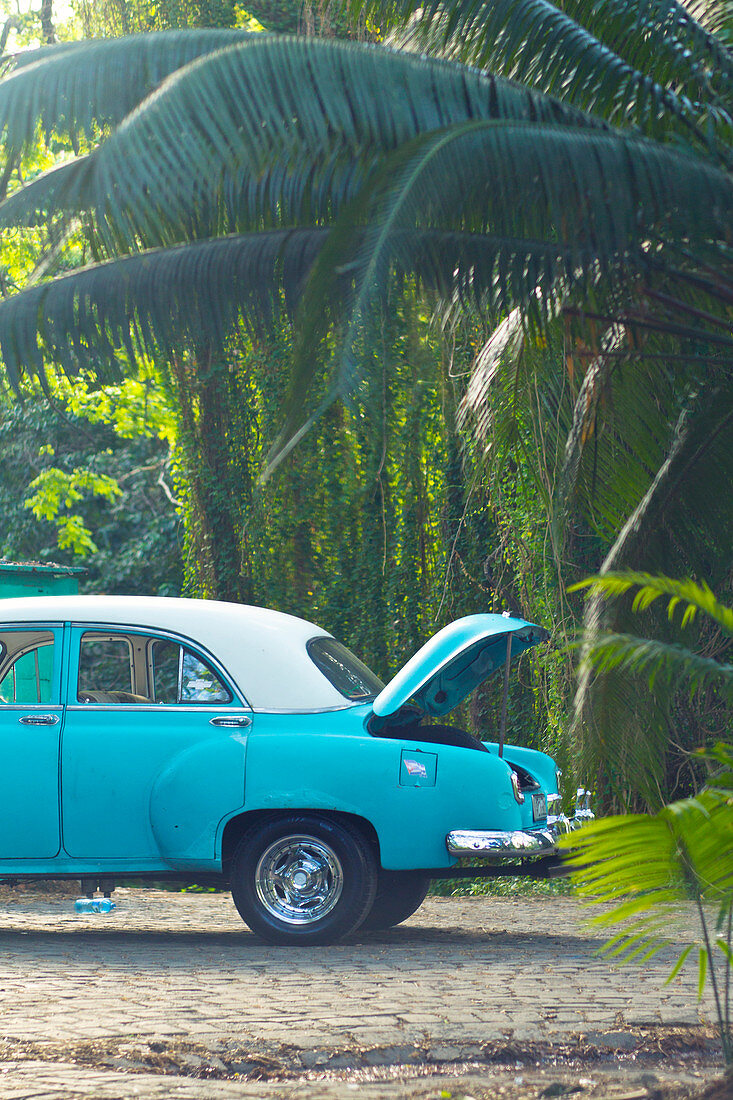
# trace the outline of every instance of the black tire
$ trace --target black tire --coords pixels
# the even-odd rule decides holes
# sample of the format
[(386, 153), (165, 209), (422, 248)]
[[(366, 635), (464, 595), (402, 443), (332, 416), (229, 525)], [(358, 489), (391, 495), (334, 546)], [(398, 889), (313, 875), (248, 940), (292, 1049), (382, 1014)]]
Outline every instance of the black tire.
[(244, 835), (235, 852), (230, 873), (230, 884), (233, 900), (242, 918), (254, 933), (270, 943), (285, 945), (333, 944), (356, 929), (372, 906), (377, 887), (377, 863), (373, 851), (363, 836), (354, 827), (312, 814), (298, 814), (270, 820), (254, 827)]
[(384, 930), (401, 923), (410, 917), (421, 905), (428, 891), (432, 879), (418, 871), (390, 871), (380, 870), (377, 891), (372, 908), (360, 927), (364, 931)]

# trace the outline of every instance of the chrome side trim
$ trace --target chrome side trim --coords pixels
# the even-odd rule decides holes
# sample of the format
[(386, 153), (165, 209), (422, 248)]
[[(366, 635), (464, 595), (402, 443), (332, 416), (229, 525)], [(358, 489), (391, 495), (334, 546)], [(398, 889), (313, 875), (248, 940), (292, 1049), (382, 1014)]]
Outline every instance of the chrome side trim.
[(486, 858), (534, 858), (553, 854), (556, 850), (555, 838), (548, 828), (538, 830), (496, 831), (458, 830), (450, 832), (446, 838), (446, 845), (449, 853), (454, 856), (465, 856), (480, 855)]
[(362, 703), (348, 703), (344, 705), (337, 705), (326, 707), (304, 708), (305, 707), (291, 708), (281, 708), (255, 707), (251, 708), (253, 713), (258, 714), (283, 715), (308, 715), (337, 712), (341, 712), (359, 707), (365, 705)]
[[(66, 708), (67, 712), (102, 713), (108, 714), (122, 712), (139, 714), (143, 713), (158, 714), (164, 713), (181, 715), (186, 714), (190, 715), (197, 714), (205, 717), (215, 711), (222, 712), (226, 711), (227, 706), (218, 706), (214, 703), (168, 704), (156, 704), (151, 702), (138, 704), (132, 703), (81, 703), (69, 704)], [(236, 714), (241, 714), (243, 707), (233, 704), (231, 713)], [(247, 713), (252, 714), (252, 710)]]

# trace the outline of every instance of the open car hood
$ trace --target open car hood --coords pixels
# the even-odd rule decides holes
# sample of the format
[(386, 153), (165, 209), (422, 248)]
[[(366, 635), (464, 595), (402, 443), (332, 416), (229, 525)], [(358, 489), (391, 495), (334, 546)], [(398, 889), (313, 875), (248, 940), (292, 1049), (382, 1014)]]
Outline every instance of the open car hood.
[(504, 667), (507, 653), (507, 639), (511, 634), (511, 659), (550, 636), (545, 629), (517, 618), (494, 614), (477, 614), (457, 620), (439, 631), (410, 659), (376, 697), (373, 703), (373, 714), (385, 719), (396, 714), (408, 701), (414, 701), (425, 713), (435, 716), (445, 715), (456, 706), (476, 687), (497, 669)]

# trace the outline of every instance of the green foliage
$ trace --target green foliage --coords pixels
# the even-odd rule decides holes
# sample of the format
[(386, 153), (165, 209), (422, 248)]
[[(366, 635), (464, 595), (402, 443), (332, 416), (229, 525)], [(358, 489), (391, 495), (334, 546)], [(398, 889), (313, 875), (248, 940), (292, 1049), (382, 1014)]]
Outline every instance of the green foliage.
[[(636, 274), (633, 253), (624, 286), (614, 286), (607, 270), (583, 301), (561, 286), (545, 329), (537, 336), (526, 313), (511, 312), (478, 357), (461, 413), (486, 449), (497, 498), (500, 472), (519, 462), (525, 481), (501, 497), (514, 541), (525, 553), (516, 577), (532, 576), (535, 601), (543, 591), (549, 596), (556, 636), (569, 640), (578, 630), (583, 608), (562, 590), (585, 571), (626, 567), (709, 577), (722, 591), (730, 582), (731, 508), (721, 489), (733, 476), (729, 249), (703, 240), (678, 247), (667, 235), (669, 221), (653, 233), (654, 242)], [(659, 146), (675, 147), (730, 174), (730, 35), (723, 5), (703, 5), (692, 15), (678, 4), (638, 2), (598, 6), (576, 0), (561, 5), (453, 0), (450, 4), (370, 1), (353, 5), (422, 50), (477, 64), (577, 106), (621, 130), (639, 132)], [(642, 680), (611, 663), (581, 672), (571, 754), (583, 780), (590, 775), (606, 805), (657, 804), (672, 792), (688, 790), (695, 779), (684, 750), (726, 732), (716, 690), (665, 702), (642, 689)], [(604, 629), (620, 639), (630, 633), (629, 606), (593, 601), (586, 607), (585, 624), (592, 634)], [(570, 668), (560, 658), (552, 672), (549, 695), (563, 721), (569, 704)], [(527, 543), (522, 536), (525, 515), (533, 515), (537, 492), (544, 510), (545, 544)], [(672, 632), (646, 646), (651, 657), (676, 644)], [(719, 649), (710, 627), (701, 629), (700, 646)], [(543, 584), (553, 573), (560, 583)]]
[[(644, 962), (669, 941), (666, 931), (680, 901), (692, 899), (697, 906), (701, 938), (686, 945), (670, 975), (670, 981), (689, 957), (697, 954), (700, 996), (708, 975), (712, 983), (726, 1062), (733, 1062), (729, 990), (731, 977), (733, 900), (733, 747), (722, 742), (703, 755), (716, 767), (702, 790), (693, 797), (668, 804), (653, 815), (623, 815), (594, 821), (564, 839), (563, 845), (571, 850), (570, 863), (576, 868), (572, 877), (581, 895), (612, 907), (593, 920), (600, 927), (620, 926), (620, 930), (608, 940), (605, 950), (622, 962)], [(723, 697), (730, 699), (733, 686), (733, 666), (683, 647), (656, 647), (645, 638), (621, 638), (600, 635), (585, 646), (584, 660), (593, 666), (624, 668), (646, 675), (650, 689), (673, 696), (683, 682), (691, 692), (707, 689), (712, 682)], [(666, 619), (671, 622), (679, 612), (680, 628), (689, 630), (698, 614), (708, 619), (730, 640), (733, 636), (733, 610), (716, 599), (708, 585), (639, 573), (616, 573), (587, 578), (581, 585), (602, 598), (620, 599), (634, 592), (632, 610), (639, 613), (666, 602)], [(715, 932), (710, 929), (705, 905), (716, 907)]]
[[(194, 241), (175, 251), (146, 252), (123, 260), (124, 283), (99, 291), (110, 265), (68, 278), (89, 280), (80, 300), (72, 350), (55, 341), (47, 289), (56, 284), (62, 297), (70, 283), (40, 284), (25, 301), (32, 317), (40, 305), (48, 321), (46, 349), (73, 374), (81, 361), (99, 371), (100, 361), (92, 330), (101, 322), (107, 324), (112, 344), (128, 349), (107, 366), (110, 373), (129, 370), (127, 359), (144, 345), (157, 356), (162, 347), (170, 357), (163, 393), (131, 380), (122, 387), (112, 380), (96, 391), (59, 381), (68, 410), (133, 439), (145, 433), (145, 418), (156, 400), (155, 420), (166, 419), (160, 435), (174, 447), (170, 468), (185, 520), (188, 592), (262, 603), (318, 620), (342, 636), (387, 676), (446, 619), (481, 606), (504, 607), (503, 597), (480, 585), (482, 562), (496, 535), (491, 510), (482, 491), (475, 490), (467, 517), (462, 447), (451, 426), (457, 393), (442, 346), (429, 329), (430, 310), (415, 300), (413, 285), (394, 286), (386, 320), (365, 330), (360, 347), (375, 370), (361, 388), (359, 406), (332, 411), (302, 448), (298, 462), (267, 487), (258, 483), (259, 467), (276, 434), (289, 378), (290, 334), (269, 274), (278, 264), (288, 299), (325, 233), (316, 227), (305, 232)], [(154, 40), (95, 42), (77, 74), (75, 132), (90, 142), (173, 68), (222, 44), (220, 39), (203, 33), (186, 37), (159, 33)], [(59, 217), (69, 194), (99, 171), (85, 158), (38, 179), (25, 194), (38, 199), (38, 210)], [(12, 95), (23, 101), (74, 71), (63, 51), (37, 54), (38, 67), (19, 66)], [(253, 324), (247, 333), (234, 333), (227, 299), (238, 280), (237, 309), (252, 283), (273, 333)], [(542, 741), (541, 717), (534, 712), (528, 685), (510, 715), (522, 740)], [(36, 222), (36, 212), (17, 190), (4, 207), (7, 222)], [(490, 692), (470, 717), (476, 729), (490, 736), (495, 724)], [(53, 115), (57, 100), (51, 96), (43, 119), (50, 136), (66, 125), (66, 116)], [(128, 339), (125, 330), (143, 300), (154, 309)], [(104, 214), (96, 227), (95, 250), (114, 245)], [(270, 77), (253, 69), (250, 75), (261, 108)], [(92, 328), (85, 331), (84, 302), (96, 312)], [(134, 154), (116, 180), (121, 187), (136, 159)], [(448, 560), (462, 578), (443, 581)], [(8, 115), (13, 142), (24, 138)], [(296, 77), (308, 78), (307, 55)], [(149, 241), (159, 239), (151, 222)], [(112, 148), (99, 146), (100, 159)], [(324, 371), (313, 372), (323, 386)], [(213, 324), (216, 340), (206, 339)]]
[[(497, 537), (491, 510), (476, 486), (465, 516), (464, 464), (449, 412), (455, 404), (454, 382), (441, 345), (430, 332), (429, 319), (409, 294), (393, 295), (390, 320), (372, 330), (363, 351), (380, 366), (363, 388), (359, 407), (331, 409), (278, 478), (263, 484), (258, 479), (260, 464), (278, 427), (282, 398), (289, 381), (289, 337), (285, 328), (279, 338), (232, 342), (224, 360), (178, 361), (173, 376), (179, 419), (180, 450), (176, 453), (185, 485), (189, 591), (264, 604), (317, 621), (341, 637), (386, 677), (441, 624), (478, 606), (504, 609), (503, 598), (481, 584), (483, 561)], [(543, 737), (541, 716), (533, 712), (530, 687), (517, 693), (514, 729), (521, 739)], [(495, 691), (467, 719), (487, 737), (495, 730), (498, 695)], [(445, 582), (448, 559), (458, 575)]]
[[(668, 930), (678, 916), (677, 907), (684, 901), (694, 900), (699, 918), (699, 937), (691, 940), (679, 956), (667, 980), (671, 981), (690, 956), (698, 962), (698, 989), (701, 997), (708, 976), (714, 992), (719, 1027), (726, 1063), (733, 1062), (729, 990), (733, 960), (731, 930), (733, 902), (733, 747), (720, 743), (708, 755), (718, 768), (698, 796), (667, 805), (655, 815), (625, 815), (595, 821), (563, 839), (573, 870), (572, 877), (580, 895), (609, 908), (592, 920), (595, 925), (605, 929), (621, 926), (605, 945), (605, 951), (618, 961), (643, 963), (670, 942)], [(706, 913), (706, 906), (714, 907), (714, 920)]]
[(617, 598), (635, 589), (636, 593), (631, 606), (633, 612), (645, 611), (660, 599), (667, 599), (667, 617), (672, 622), (678, 609), (682, 611), (680, 626), (683, 628), (694, 620), (698, 612), (702, 612), (728, 634), (733, 636), (733, 609), (718, 601), (706, 582), (698, 583), (691, 580), (680, 581), (664, 576), (657, 576), (629, 571), (618, 573), (609, 573), (585, 579), (575, 584), (571, 590), (592, 589), (593, 594), (602, 595), (608, 599)]
[(74, 0), (74, 9), (80, 19), (85, 36), (99, 35), (114, 36), (176, 28), (203, 27), (226, 28), (242, 25), (243, 11), (235, 0), (120, 0)]
[(451, 897), (492, 897), (521, 898), (529, 901), (534, 898), (565, 897), (574, 894), (574, 888), (569, 878), (561, 876), (553, 879), (534, 879), (527, 877), (502, 877), (471, 879), (451, 879), (437, 880), (431, 883), (430, 894), (434, 896)]
[[(342, 212), (306, 299), (290, 413), (301, 417), (313, 356), (330, 324), (346, 310), (351, 319), (331, 393), (345, 393), (359, 382), (353, 355), (359, 329), (390, 269), (415, 272), (447, 299), (478, 300), (499, 314), (519, 302), (528, 321), (546, 321), (553, 303), (576, 292), (586, 296), (603, 274), (606, 294), (627, 284), (630, 270), (649, 267), (645, 242), (663, 232), (669, 248), (691, 238), (714, 250), (723, 239), (733, 199), (729, 175), (707, 159), (622, 131), (613, 131), (572, 107), (464, 67), (332, 42), (280, 40), (258, 36), (239, 42), (232, 31), (231, 47), (185, 65), (179, 40), (162, 36), (78, 46), (84, 65), (74, 64), (74, 48), (44, 54), (37, 69), (16, 72), (0, 88), (0, 112), (14, 147), (29, 139), (26, 84), (30, 78), (46, 130), (65, 124), (56, 107), (58, 90), (80, 100), (78, 126), (88, 132), (111, 117), (106, 94), (84, 94), (108, 67), (124, 83), (117, 97), (123, 111), (147, 90), (139, 79), (144, 58), (158, 58), (157, 71), (179, 64), (178, 73), (82, 162), (12, 197), (6, 215), (16, 221), (52, 200), (55, 211), (88, 209), (109, 248), (196, 241), (272, 219), (299, 220), (305, 233), (315, 218)], [(131, 291), (130, 261), (116, 264), (31, 291), (31, 299), (3, 304), (4, 358), (10, 368), (23, 361), (40, 365), (31, 317), (49, 317), (41, 331), (56, 353), (81, 329), (75, 355), (91, 340), (99, 356), (126, 341), (124, 326), (110, 306), (121, 288), (142, 340), (170, 347), (184, 313), (151, 310), (149, 293)], [(215, 298), (206, 298), (194, 323), (219, 343), (237, 310), (258, 311), (264, 268), (250, 248), (238, 271), (251, 294), (241, 306), (243, 285), (226, 277), (216, 286), (222, 307), (205, 322)], [(305, 248), (299, 264), (283, 273), (271, 257), (270, 291), (302, 281), (313, 263), (313, 251)], [(180, 296), (202, 293), (181, 264), (173, 274)], [(333, 273), (347, 264), (351, 278), (341, 288)], [(388, 120), (377, 107), (387, 93), (392, 106)], [(340, 75), (342, 98), (331, 94), (334, 70)], [(278, 84), (278, 100), (269, 94), (273, 80)]]
[(101, 497), (111, 501), (122, 492), (117, 481), (109, 476), (95, 473), (88, 469), (76, 468), (68, 473), (56, 467), (48, 467), (27, 486), (31, 494), (25, 501), (25, 507), (30, 508), (36, 517), (53, 523), (57, 526), (59, 548), (72, 550), (74, 554), (83, 557), (96, 553), (98, 549), (87, 526), (79, 515), (67, 511), (87, 495)]
[(668, 0), (636, 0), (599, 7), (588, 0), (564, 0), (563, 5), (533, 3), (529, 0), (454, 0), (447, 6), (436, 0), (418, 4), (408, 0), (358, 0), (350, 6), (361, 13), (365, 11), (392, 27), (404, 28), (410, 44), (510, 75), (521, 82), (573, 102), (620, 125), (634, 125), (658, 137), (671, 116), (687, 140), (692, 136), (717, 154), (717, 130), (730, 140), (730, 95), (733, 66), (724, 36), (718, 37), (724, 5), (708, 4), (697, 15), (713, 26), (702, 26), (687, 8)]
[(664, 767), (677, 766), (675, 757), (697, 747), (696, 732), (687, 717), (702, 700), (708, 740), (714, 740), (716, 729), (725, 737), (729, 726), (729, 709), (733, 693), (733, 664), (729, 663), (733, 645), (733, 611), (715, 597), (708, 584), (626, 571), (605, 573), (580, 582), (574, 588), (587, 590), (591, 601), (625, 603), (627, 621), (642, 613), (651, 619), (653, 638), (602, 628), (601, 619), (595, 629), (585, 635), (581, 649), (580, 698), (599, 673), (618, 686), (618, 691), (634, 698), (638, 713), (646, 706), (658, 714), (666, 737), (662, 743), (654, 741), (654, 730), (612, 725), (611, 718), (598, 725), (599, 742), (587, 736), (580, 748), (591, 775), (595, 774), (606, 753), (628, 763), (638, 771), (637, 790), (643, 790), (650, 805), (663, 801)]
[(32, 0), (0, 0), (0, 55), (9, 53), (20, 48), (36, 47), (41, 43), (65, 39), (73, 34), (72, 20), (62, 20), (58, 5), (48, 1), (37, 4)]
[[(123, 438), (99, 417), (93, 424), (56, 398), (52, 404), (27, 394), (23, 406), (0, 399), (0, 444), (4, 458), (0, 475), (0, 513), (4, 518), (0, 555), (11, 560), (37, 560), (79, 565), (78, 550), (88, 571), (83, 583), (87, 590), (126, 593), (178, 594), (182, 583), (180, 519), (160, 482), (164, 480), (170, 446), (149, 429)], [(77, 492), (80, 486), (98, 481), (112, 492), (102, 497), (82, 492), (70, 512), (61, 498), (57, 521), (36, 518), (26, 503), (32, 483), (38, 478), (40, 484), (58, 486), (64, 495), (70, 483)], [(77, 392), (80, 405), (94, 404), (93, 395), (79, 386)], [(65, 549), (59, 545), (59, 519), (68, 532), (69, 546)], [(96, 391), (99, 407), (113, 398)], [(118, 418), (127, 423), (129, 415), (120, 411)], [(97, 550), (93, 551), (87, 543), (90, 537)]]

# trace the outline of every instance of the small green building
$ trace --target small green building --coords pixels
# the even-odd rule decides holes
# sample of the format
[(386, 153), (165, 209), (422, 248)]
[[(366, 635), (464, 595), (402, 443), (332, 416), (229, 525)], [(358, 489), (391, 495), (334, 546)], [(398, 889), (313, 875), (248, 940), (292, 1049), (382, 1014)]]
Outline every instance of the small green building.
[(87, 571), (83, 568), (59, 565), (54, 563), (28, 562), (13, 562), (0, 560), (0, 598), (48, 595), (65, 595), (79, 593), (79, 577)]
[[(14, 597), (77, 594), (79, 587), (79, 576), (86, 572), (85, 568), (64, 566), (53, 563), (27, 562), (12, 562), (0, 560), (0, 599)], [(34, 648), (32, 653), (23, 654), (14, 661), (11, 672), (3, 681), (3, 691), (0, 701), (11, 703), (50, 697), (50, 691), (53, 659), (51, 645)]]

